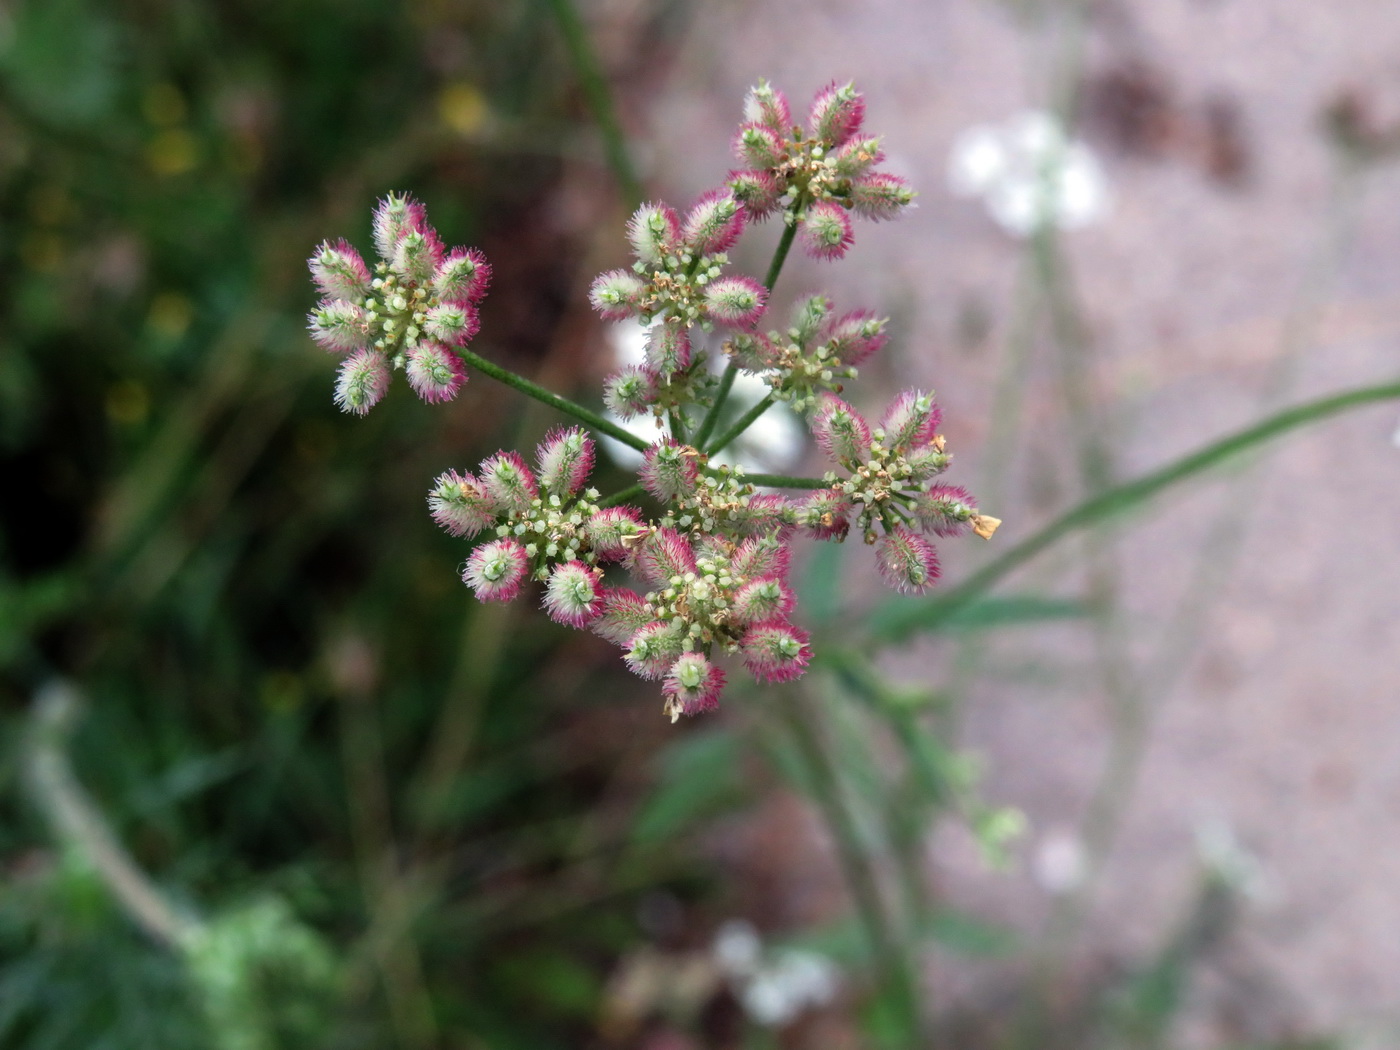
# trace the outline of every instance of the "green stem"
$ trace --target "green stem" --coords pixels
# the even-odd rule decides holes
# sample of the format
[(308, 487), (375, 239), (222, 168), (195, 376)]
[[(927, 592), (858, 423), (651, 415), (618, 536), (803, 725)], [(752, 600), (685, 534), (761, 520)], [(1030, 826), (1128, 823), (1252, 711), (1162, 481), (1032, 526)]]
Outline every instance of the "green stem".
[(643, 484), (637, 483), (598, 501), (597, 505), (600, 509), (610, 507), (629, 502), (642, 494), (645, 490)]
[(806, 489), (815, 489), (828, 488), (832, 485), (830, 481), (818, 478), (807, 478), (774, 474), (766, 474), (744, 473), (742, 480), (762, 487)]
[(631, 205), (640, 204), (643, 198), (642, 185), (627, 148), (608, 85), (596, 53), (589, 40), (582, 21), (570, 0), (546, 0), (554, 16), (573, 64), (589, 108), (601, 134), (606, 160)]
[[(1332, 395), (1289, 408), (1139, 478), (1121, 484), (1079, 504), (1009, 550), (957, 586), (920, 607), (920, 615), (900, 622), (881, 634), (881, 642), (901, 641), (917, 628), (925, 629), (946, 619), (991, 588), (998, 581), (1065, 536), (1130, 509), (1170, 487), (1251, 448), (1296, 429), (1358, 406), (1400, 398), (1400, 380)], [(939, 616), (930, 618), (927, 604), (935, 605)]]
[[(702, 447), (714, 429), (731, 390), (739, 367), (731, 360), (721, 377), (720, 385), (713, 402), (695, 436), (695, 447)], [(771, 293), (795, 239), (796, 224), (786, 225), (776, 248), (763, 283), (764, 287)]]
[(600, 415), (568, 399), (562, 397), (518, 374), (493, 363), (469, 350), (460, 347), (457, 352), (467, 364), (538, 401), (550, 406), (643, 453), (650, 447), (649, 443)]
[(722, 451), (752, 425), (774, 402), (774, 397), (771, 392), (746, 412), (723, 434), (717, 439), (707, 451), (712, 455)]
[(872, 869), (861, 843), (860, 832), (838, 789), (840, 771), (827, 752), (817, 729), (809, 723), (810, 711), (799, 710), (792, 696), (783, 695), (780, 702), (784, 719), (808, 772), (808, 781), (834, 840), (843, 875), (870, 943), (873, 960), (907, 1027), (908, 1046), (919, 1045), (920, 1020), (917, 987), (912, 968), (892, 927)]

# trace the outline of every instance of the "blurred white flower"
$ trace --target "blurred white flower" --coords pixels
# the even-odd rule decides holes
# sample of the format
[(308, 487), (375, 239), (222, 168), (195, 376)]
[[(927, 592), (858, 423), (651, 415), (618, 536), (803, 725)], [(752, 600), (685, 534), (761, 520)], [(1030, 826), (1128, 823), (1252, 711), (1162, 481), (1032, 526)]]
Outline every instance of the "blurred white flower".
[(839, 989), (839, 971), (830, 959), (815, 952), (792, 949), (764, 950), (760, 938), (751, 924), (743, 920), (730, 920), (722, 925), (717, 933), (712, 952), (716, 965), (729, 981), (742, 1007), (752, 1020), (765, 1026), (776, 1027), (788, 1024), (805, 1010), (831, 1001)]
[(1391, 438), (1392, 443), (1396, 448), (1400, 448), (1400, 424), (1397, 424), (1396, 430), (1392, 433)]
[(1053, 894), (1063, 894), (1071, 892), (1081, 886), (1087, 873), (1087, 859), (1082, 841), (1074, 832), (1064, 829), (1050, 829), (1045, 833), (1035, 852), (1032, 863), (1033, 876), (1042, 888)]
[[(731, 445), (711, 460), (717, 464), (742, 464), (751, 470), (767, 473), (782, 473), (795, 465), (803, 454), (806, 430), (798, 416), (783, 403), (772, 406)], [(648, 327), (630, 319), (613, 324), (609, 334), (616, 368), (644, 362)], [(743, 371), (737, 373), (717, 432), (721, 434), (726, 423), (731, 423), (768, 394), (769, 388), (760, 377)], [(669, 433), (669, 428), (649, 415), (623, 420), (611, 412), (604, 412), (608, 419), (650, 443)], [(601, 436), (601, 445), (612, 460), (624, 469), (636, 469), (643, 461), (642, 453), (610, 437)]]
[(1197, 852), (1206, 869), (1244, 897), (1258, 901), (1266, 900), (1273, 894), (1269, 878), (1261, 862), (1243, 846), (1231, 825), (1220, 817), (1211, 817), (1198, 821), (1194, 829)]
[(957, 196), (980, 197), (995, 221), (1014, 236), (1028, 236), (1047, 225), (1076, 230), (1105, 216), (1111, 204), (1107, 180), (1096, 157), (1084, 143), (1070, 140), (1057, 119), (1045, 111), (1031, 110), (1018, 115), (999, 125), (978, 125), (964, 131), (953, 143), (947, 175), (948, 187)]

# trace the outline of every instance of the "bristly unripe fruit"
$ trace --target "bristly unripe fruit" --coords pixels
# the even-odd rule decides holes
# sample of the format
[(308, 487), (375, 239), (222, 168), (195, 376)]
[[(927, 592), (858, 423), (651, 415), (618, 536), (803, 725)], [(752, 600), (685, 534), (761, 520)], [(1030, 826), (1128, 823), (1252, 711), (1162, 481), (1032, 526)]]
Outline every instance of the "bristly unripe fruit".
[(537, 482), (529, 468), (519, 454), (513, 451), (501, 451), (482, 462), (479, 468), (479, 475), (482, 485), (501, 509), (521, 513), (528, 511), (532, 502), (538, 495)]
[(479, 314), (471, 304), (442, 303), (428, 309), (424, 322), (424, 331), (430, 338), (451, 346), (463, 346), (478, 333), (480, 325)]
[(915, 194), (903, 179), (894, 175), (879, 172), (866, 175), (851, 186), (851, 208), (862, 217), (876, 221), (893, 219), (905, 208), (911, 206)]
[(744, 103), (744, 117), (746, 121), (761, 124), (784, 138), (791, 133), (793, 122), (789, 103), (784, 93), (772, 87), (766, 80), (760, 79), (759, 84), (749, 90)]
[(731, 558), (731, 574), (736, 578), (749, 578), (772, 577), (782, 580), (786, 579), (790, 567), (791, 548), (786, 538), (778, 534), (747, 538), (738, 545)]
[(429, 226), (419, 230), (413, 230), (404, 234), (397, 243), (390, 264), (391, 271), (419, 284), (426, 284), (430, 282), (445, 254), (445, 249), (435, 230)]
[(935, 549), (924, 537), (902, 525), (894, 527), (877, 545), (877, 563), (882, 577), (889, 586), (903, 593), (910, 594), (921, 593), (934, 583), (939, 575), (939, 565)]
[(799, 346), (807, 346), (814, 341), (830, 313), (832, 305), (829, 297), (820, 294), (804, 297), (795, 304), (790, 318), (791, 336)]
[(934, 436), (941, 419), (941, 412), (933, 399), (933, 395), (914, 390), (905, 390), (894, 398), (881, 420), (880, 427), (885, 433), (884, 445), (887, 449), (905, 451), (926, 445)]
[(429, 506), (433, 520), (453, 536), (470, 538), (495, 523), (497, 514), (495, 503), (470, 473), (460, 473), (450, 470), (437, 478), (428, 497)]
[(537, 447), (538, 480), (546, 492), (563, 498), (573, 496), (582, 488), (592, 470), (595, 460), (595, 447), (593, 441), (582, 428), (576, 426), (552, 430)]
[(676, 211), (667, 205), (659, 203), (649, 203), (641, 206), (634, 214), (627, 226), (627, 238), (638, 259), (651, 266), (659, 265), (667, 254), (674, 250), (680, 238), (680, 225)]
[(428, 403), (438, 403), (452, 400), (466, 381), (467, 377), (464, 364), (458, 356), (447, 347), (433, 342), (424, 342), (412, 347), (406, 353), (406, 374), (410, 385), (422, 400)]
[(686, 247), (697, 256), (711, 255), (725, 251), (735, 243), (743, 231), (746, 217), (743, 206), (728, 188), (708, 191), (698, 200), (686, 218), (682, 231), (682, 239)]
[(880, 318), (870, 311), (858, 310), (849, 312), (832, 321), (827, 330), (828, 345), (832, 354), (845, 365), (859, 366), (885, 345), (887, 338), (886, 330), (888, 318)]
[(325, 349), (335, 352), (343, 352), (364, 347), (368, 344), (369, 336), (363, 312), (359, 306), (343, 300), (324, 301), (308, 315), (308, 328), (314, 341)]
[(800, 234), (804, 250), (812, 257), (825, 260), (840, 258), (846, 254), (854, 239), (854, 230), (846, 209), (834, 201), (822, 200), (810, 204), (803, 219)]
[(648, 332), (645, 351), (647, 367), (660, 377), (665, 378), (685, 369), (691, 363), (691, 342), (688, 328), (669, 319), (653, 324)]
[(848, 179), (859, 179), (870, 173), (874, 166), (885, 159), (878, 137), (862, 137), (850, 140), (837, 151), (832, 162), (833, 169), (840, 177)]
[(819, 399), (817, 410), (811, 422), (812, 435), (826, 454), (839, 462), (853, 466), (865, 463), (871, 456), (871, 431), (863, 416), (843, 400), (833, 395), (825, 394)]
[(529, 573), (529, 559), (522, 545), (514, 539), (505, 538), (489, 541), (476, 548), (469, 558), (462, 578), (474, 591), (479, 601), (509, 602), (517, 596)]
[(585, 521), (584, 532), (595, 555), (602, 561), (614, 561), (624, 559), (629, 553), (629, 545), (635, 542), (644, 532), (644, 524), (640, 511), (630, 506), (619, 506), (601, 509)]
[(834, 82), (815, 96), (808, 118), (809, 137), (827, 142), (833, 147), (842, 145), (860, 129), (864, 114), (864, 101), (851, 82), (841, 86)]
[(604, 387), (604, 402), (608, 409), (624, 420), (643, 414), (656, 399), (658, 382), (656, 374), (641, 366), (627, 366), (605, 379)]
[(684, 653), (671, 665), (662, 687), (666, 700), (664, 710), (674, 723), (682, 715), (692, 715), (716, 709), (725, 681), (724, 672), (700, 653)]
[(977, 516), (977, 502), (963, 487), (950, 485), (935, 485), (919, 495), (915, 505), (915, 512), (923, 529), (941, 536), (956, 536), (970, 531)]
[(683, 636), (680, 630), (668, 622), (654, 621), (639, 628), (628, 641), (628, 650), (624, 658), (630, 669), (641, 677), (651, 679), (662, 678), (683, 648)]
[(797, 526), (818, 540), (843, 540), (850, 528), (851, 503), (844, 495), (831, 489), (821, 489), (813, 492), (803, 499), (796, 510)]
[(775, 177), (766, 170), (756, 169), (730, 171), (726, 181), (732, 193), (744, 206), (747, 213), (756, 220), (769, 216), (777, 206), (782, 192)]
[(736, 623), (746, 624), (786, 618), (792, 610), (795, 600), (792, 594), (782, 582), (775, 578), (751, 580), (739, 588), (734, 597), (733, 616)]
[(748, 124), (740, 127), (733, 144), (735, 156), (750, 168), (756, 170), (765, 170), (777, 168), (783, 162), (785, 154), (784, 142), (786, 138), (786, 133), (780, 134), (760, 124)]
[(410, 196), (391, 193), (376, 207), (372, 223), (375, 246), (380, 257), (386, 261), (393, 258), (400, 239), (410, 232), (422, 230), (426, 224), (424, 206)]
[(783, 621), (754, 624), (745, 633), (741, 649), (746, 667), (758, 680), (770, 683), (784, 682), (800, 677), (805, 671), (811, 655), (808, 633)]
[(342, 410), (363, 415), (383, 397), (388, 388), (391, 376), (389, 365), (383, 355), (371, 350), (363, 349), (357, 351), (344, 361), (340, 369), (335, 390), (334, 401)]
[(566, 626), (581, 628), (593, 621), (603, 610), (603, 603), (596, 573), (577, 560), (554, 566), (546, 585), (543, 605), (550, 618)]
[(670, 502), (680, 498), (689, 498), (695, 494), (699, 471), (697, 450), (668, 438), (651, 446), (645, 454), (644, 461), (638, 472), (639, 479), (648, 492), (662, 502)]
[(445, 303), (478, 303), (484, 296), (490, 284), (491, 269), (483, 254), (477, 250), (456, 248), (446, 255), (438, 266), (432, 281), (432, 292)]
[(633, 567), (640, 576), (654, 587), (663, 588), (669, 586), (672, 579), (697, 571), (695, 554), (689, 542), (673, 529), (660, 528), (651, 532), (637, 547), (634, 554)]
[(347, 241), (341, 239), (333, 244), (328, 241), (321, 244), (308, 262), (316, 284), (324, 296), (332, 300), (359, 301), (368, 294), (370, 285), (369, 269), (360, 255)]
[(600, 614), (590, 625), (591, 630), (602, 637), (619, 645), (630, 647), (632, 639), (641, 628), (653, 621), (653, 614), (641, 595), (627, 588), (604, 588), (601, 595), (602, 607)]
[(590, 288), (589, 297), (591, 305), (605, 320), (622, 320), (639, 314), (646, 284), (634, 273), (628, 270), (616, 269), (599, 275)]
[(741, 276), (719, 277), (706, 287), (704, 296), (711, 318), (725, 324), (747, 327), (754, 325), (763, 314), (768, 291), (757, 280)]

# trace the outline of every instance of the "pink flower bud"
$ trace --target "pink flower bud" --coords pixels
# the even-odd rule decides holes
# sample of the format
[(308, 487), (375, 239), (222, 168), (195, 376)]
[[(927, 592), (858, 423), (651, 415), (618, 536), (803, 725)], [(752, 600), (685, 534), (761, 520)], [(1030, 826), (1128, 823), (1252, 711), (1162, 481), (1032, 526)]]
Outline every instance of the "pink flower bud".
[(391, 370), (385, 356), (370, 349), (363, 349), (355, 352), (343, 362), (339, 371), (334, 398), (335, 403), (344, 411), (364, 415), (375, 404), (379, 402), (387, 391), (391, 376)]
[(786, 580), (790, 565), (791, 548), (787, 540), (777, 534), (745, 538), (735, 549), (730, 561), (731, 575), (738, 579), (769, 577)]
[(399, 239), (390, 263), (391, 270), (406, 279), (419, 284), (426, 284), (430, 282), (444, 256), (444, 248), (435, 230), (426, 226), (422, 229), (408, 231)]
[(919, 495), (915, 505), (915, 511), (921, 526), (926, 530), (942, 536), (955, 536), (967, 532), (971, 527), (971, 520), (977, 513), (977, 502), (963, 487), (948, 485), (935, 485)]
[(785, 136), (761, 124), (753, 123), (740, 126), (733, 143), (734, 154), (747, 168), (756, 171), (771, 171), (778, 168), (786, 160)]
[(641, 628), (653, 621), (653, 614), (641, 595), (627, 588), (604, 588), (601, 595), (602, 607), (600, 614), (589, 626), (593, 632), (610, 641), (630, 648), (632, 639)]
[(594, 442), (581, 427), (554, 429), (537, 448), (537, 463), (539, 480), (547, 493), (564, 497), (572, 496), (582, 488), (594, 465), (595, 457)]
[(391, 193), (376, 207), (373, 218), (373, 236), (379, 256), (386, 261), (393, 259), (399, 240), (409, 232), (422, 230), (426, 224), (424, 206), (410, 196)]
[(520, 513), (527, 511), (538, 494), (536, 479), (519, 454), (513, 451), (501, 451), (481, 463), (479, 474), (482, 484), (501, 511)]
[(728, 188), (708, 191), (699, 199), (686, 218), (682, 233), (683, 242), (690, 251), (701, 256), (727, 251), (737, 240), (744, 229), (746, 216), (742, 205)]
[(750, 581), (739, 588), (734, 597), (733, 616), (735, 622), (740, 624), (755, 623), (777, 619), (785, 619), (792, 610), (795, 600), (792, 594), (782, 582), (774, 577)]
[(428, 499), (431, 515), (437, 524), (455, 537), (472, 537), (496, 522), (495, 504), (470, 473), (459, 474), (452, 469), (437, 478)]
[(424, 329), (428, 336), (437, 341), (452, 346), (463, 346), (478, 333), (480, 325), (479, 314), (473, 305), (462, 303), (441, 303), (430, 308), (426, 314)]
[(808, 119), (808, 129), (811, 138), (822, 140), (834, 147), (842, 145), (859, 130), (864, 117), (864, 100), (851, 83), (840, 85), (834, 82), (818, 93), (813, 102)]
[(409, 349), (406, 354), (406, 374), (410, 385), (422, 400), (428, 403), (438, 403), (452, 400), (466, 381), (467, 377), (463, 361), (450, 349), (436, 342), (423, 342)]
[(646, 363), (649, 370), (661, 377), (668, 377), (686, 368), (691, 362), (691, 341), (686, 327), (669, 319), (652, 325), (648, 333), (646, 345)]
[(797, 509), (796, 516), (798, 526), (817, 540), (843, 540), (850, 528), (851, 503), (839, 491), (831, 489), (815, 490), (801, 501)]
[(368, 295), (370, 287), (370, 273), (362, 257), (346, 240), (342, 239), (333, 244), (328, 241), (321, 244), (308, 262), (314, 281), (325, 297), (332, 300), (347, 300), (358, 302)]
[(529, 573), (529, 558), (523, 546), (513, 538), (491, 540), (477, 547), (470, 555), (462, 579), (470, 586), (480, 601), (509, 602), (517, 596)]
[(648, 203), (640, 207), (633, 215), (627, 226), (627, 237), (638, 260), (651, 266), (659, 265), (665, 257), (676, 250), (680, 237), (679, 219), (674, 209), (662, 203)]
[(800, 677), (805, 671), (811, 655), (808, 633), (782, 620), (752, 625), (744, 634), (741, 651), (746, 666), (756, 679), (769, 683), (785, 682)]
[(858, 137), (846, 142), (837, 152), (832, 162), (834, 172), (843, 179), (858, 179), (868, 174), (874, 166), (884, 160), (879, 137)]
[(777, 206), (782, 190), (774, 176), (764, 170), (737, 170), (729, 172), (726, 182), (735, 198), (743, 204), (746, 212), (751, 218), (758, 220), (767, 217)]
[(639, 628), (628, 641), (628, 650), (624, 657), (629, 669), (642, 678), (657, 679), (665, 675), (674, 659), (682, 652), (683, 638), (681, 630), (669, 622), (654, 621)]
[(649, 493), (663, 503), (695, 495), (699, 471), (696, 451), (688, 446), (682, 446), (669, 437), (650, 447), (645, 454), (643, 463), (638, 472), (638, 478)]
[(599, 616), (603, 609), (603, 602), (596, 571), (590, 569), (581, 562), (575, 560), (554, 566), (546, 584), (543, 606), (551, 619), (566, 626), (582, 629)]
[(905, 180), (897, 176), (884, 173), (870, 173), (852, 185), (851, 204), (853, 210), (862, 217), (877, 221), (893, 219), (905, 208), (912, 204), (914, 193)]
[(846, 209), (833, 200), (818, 200), (809, 206), (803, 218), (800, 233), (804, 250), (814, 258), (828, 260), (842, 257), (849, 250), (854, 238), (853, 227)]
[(718, 277), (705, 287), (704, 297), (709, 317), (717, 322), (734, 326), (749, 327), (756, 323), (763, 314), (768, 291), (757, 281), (744, 276)]
[(745, 99), (743, 112), (746, 121), (762, 124), (784, 139), (792, 133), (793, 124), (790, 107), (784, 93), (772, 87), (764, 80), (760, 80), (758, 85), (750, 89)]
[(599, 275), (592, 284), (589, 294), (590, 304), (606, 320), (622, 320), (640, 313), (642, 300), (646, 289), (645, 283), (632, 270), (616, 269)]
[(643, 527), (643, 520), (640, 511), (631, 506), (618, 506), (601, 509), (588, 519), (584, 526), (587, 539), (597, 557), (603, 561), (614, 561), (624, 559), (628, 553), (627, 543), (639, 536)]
[(885, 329), (889, 319), (876, 317), (872, 312), (859, 310), (844, 314), (830, 324), (826, 331), (829, 351), (845, 365), (858, 366), (867, 360), (885, 344), (887, 337)]
[(321, 303), (308, 316), (308, 328), (314, 341), (325, 349), (337, 352), (343, 352), (364, 347), (369, 341), (369, 326), (360, 307), (345, 300), (329, 300)]
[(443, 302), (463, 304), (477, 304), (483, 298), (489, 286), (491, 275), (491, 267), (481, 252), (475, 249), (455, 248), (441, 260), (432, 279), (432, 292)]
[(622, 419), (626, 420), (645, 413), (657, 398), (657, 375), (642, 366), (627, 366), (605, 379), (604, 388), (604, 402), (608, 409)]
[(660, 527), (654, 531), (636, 548), (633, 565), (637, 573), (652, 586), (662, 588), (670, 586), (673, 579), (697, 571), (695, 554), (687, 540), (674, 530)]
[(725, 681), (724, 672), (699, 653), (684, 653), (671, 665), (662, 687), (666, 698), (665, 711), (674, 722), (681, 714), (690, 715), (713, 710), (717, 707)]
[(889, 586), (903, 593), (910, 594), (922, 593), (938, 579), (940, 569), (935, 549), (925, 538), (901, 524), (892, 530), (877, 544), (877, 563), (882, 577)]
[(865, 420), (853, 407), (834, 395), (824, 394), (819, 400), (817, 410), (810, 423), (814, 438), (826, 454), (838, 462), (851, 466), (864, 465), (871, 457), (871, 431)]
[(880, 421), (880, 428), (885, 432), (884, 445), (887, 449), (904, 451), (926, 445), (935, 434), (941, 419), (941, 412), (931, 395), (914, 390), (906, 390), (896, 396)]

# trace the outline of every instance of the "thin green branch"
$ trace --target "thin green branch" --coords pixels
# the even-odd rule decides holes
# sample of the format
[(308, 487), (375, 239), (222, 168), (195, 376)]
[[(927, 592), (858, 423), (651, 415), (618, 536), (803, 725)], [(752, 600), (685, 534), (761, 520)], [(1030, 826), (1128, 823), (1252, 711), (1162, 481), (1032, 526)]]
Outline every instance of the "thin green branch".
[(774, 474), (745, 473), (742, 480), (761, 487), (807, 489), (816, 489), (827, 488), (831, 487), (831, 482), (820, 478), (808, 478)]
[[(722, 375), (719, 388), (714, 401), (706, 414), (696, 435), (695, 446), (701, 448), (716, 426), (728, 397), (738, 370), (737, 365), (731, 360)], [(786, 225), (776, 248), (763, 283), (770, 293), (775, 285), (795, 238), (796, 224)], [(727, 441), (717, 447), (722, 448)]]
[(774, 404), (774, 397), (771, 392), (745, 412), (724, 434), (719, 437), (707, 451), (712, 455), (722, 451), (741, 435), (762, 415)]
[(538, 401), (550, 406), (643, 453), (650, 447), (649, 443), (602, 416), (568, 399), (562, 397), (518, 374), (493, 363), (471, 351), (463, 348), (456, 351), (467, 364)]
[(608, 85), (596, 52), (588, 38), (583, 22), (571, 0), (546, 0), (558, 26), (591, 112), (601, 135), (606, 160), (630, 206), (641, 204), (643, 197), (642, 184), (629, 153)]
[(926, 602), (911, 605), (911, 615), (896, 622), (889, 619), (879, 641), (897, 642), (915, 631), (943, 621), (991, 588), (995, 583), (1067, 535), (1134, 508), (1164, 490), (1253, 447), (1294, 430), (1358, 406), (1400, 398), (1400, 381), (1350, 390), (1298, 405), (1280, 412), (1148, 474), (1115, 487), (1076, 506), (1000, 556), (955, 587)]

